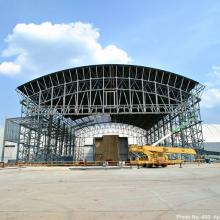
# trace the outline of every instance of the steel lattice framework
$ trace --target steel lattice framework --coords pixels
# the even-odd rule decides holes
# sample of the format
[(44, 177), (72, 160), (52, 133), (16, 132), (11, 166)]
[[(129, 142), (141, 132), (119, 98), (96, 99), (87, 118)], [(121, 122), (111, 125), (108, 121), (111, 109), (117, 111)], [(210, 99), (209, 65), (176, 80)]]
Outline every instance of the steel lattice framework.
[(26, 83), (16, 88), (21, 99), (22, 113), (21, 117), (12, 120), (20, 125), (20, 135), (17, 159), (24, 161), (37, 161), (60, 160), (65, 157), (75, 158), (76, 160), (80, 158), (79, 135), (79, 130), (86, 132), (84, 128), (92, 128), (96, 129), (98, 124), (113, 124), (130, 125), (144, 130), (145, 140), (146, 144), (152, 144), (165, 135), (167, 132), (172, 131), (172, 135), (161, 143), (161, 145), (201, 148), (203, 147), (203, 142), (199, 102), (204, 86), (195, 81), (180, 75), (162, 70), (142, 66), (109, 64), (107, 65), (96, 65), (73, 68), (49, 74)]

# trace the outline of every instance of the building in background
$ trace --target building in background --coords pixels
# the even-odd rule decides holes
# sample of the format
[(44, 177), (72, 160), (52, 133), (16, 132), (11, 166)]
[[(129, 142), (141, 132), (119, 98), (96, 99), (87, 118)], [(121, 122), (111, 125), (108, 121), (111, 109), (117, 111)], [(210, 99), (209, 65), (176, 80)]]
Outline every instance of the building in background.
[[(5, 128), (0, 128), (0, 149), (1, 161), (14, 163), (16, 159), (17, 153), (17, 149), (18, 143), (13, 140), (18, 138), (18, 132), (19, 126), (15, 124), (14, 123), (12, 127), (10, 123), (11, 122), (7, 123), (8, 121), (6, 118), (6, 124)], [(6, 140), (5, 137), (5, 130), (7, 134), (9, 138), (10, 136), (11, 141)], [(16, 137), (13, 137), (13, 135), (16, 135)], [(10, 130), (9, 128), (10, 126)], [(3, 150), (4, 148), (4, 152)]]
[[(4, 132), (4, 128), (0, 128), (0, 154), (2, 154), (3, 142)], [(0, 158), (1, 158), (1, 157), (0, 156)]]
[(204, 124), (202, 128), (203, 128), (204, 146), (205, 153), (204, 151), (204, 153), (209, 155), (209, 156), (213, 158), (220, 159), (220, 125), (218, 124)]

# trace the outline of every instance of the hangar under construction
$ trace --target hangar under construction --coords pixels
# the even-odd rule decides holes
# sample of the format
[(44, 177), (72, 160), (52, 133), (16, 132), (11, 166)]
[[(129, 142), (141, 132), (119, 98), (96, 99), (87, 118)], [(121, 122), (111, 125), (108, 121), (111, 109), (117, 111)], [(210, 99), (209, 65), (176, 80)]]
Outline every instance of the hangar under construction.
[(54, 161), (66, 161), (95, 160), (99, 161), (112, 160), (128, 160), (128, 144), (171, 146), (186, 148), (203, 149), (203, 143), (200, 110), (200, 99), (204, 86), (193, 80), (177, 74), (158, 69), (141, 66), (129, 65), (106, 64), (86, 66), (63, 70), (40, 77), (17, 87), (21, 105), (21, 117), (7, 119), (5, 128), (4, 147), (9, 143), (16, 143), (17, 155), (16, 160), (27, 162)]

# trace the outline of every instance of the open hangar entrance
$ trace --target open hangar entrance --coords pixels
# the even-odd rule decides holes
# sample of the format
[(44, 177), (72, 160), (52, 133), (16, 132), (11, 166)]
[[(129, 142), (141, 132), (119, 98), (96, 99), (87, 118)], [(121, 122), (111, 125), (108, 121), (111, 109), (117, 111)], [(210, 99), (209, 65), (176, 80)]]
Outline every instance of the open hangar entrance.
[[(96, 125), (102, 131), (106, 129), (110, 135), (108, 125), (118, 125), (123, 131), (123, 126), (131, 126), (134, 131), (140, 130), (141, 134), (133, 132), (133, 136), (128, 134), (128, 145), (130, 143), (129, 138), (135, 140), (134, 144), (146, 145), (150, 145), (162, 139), (159, 145), (164, 146), (168, 146), (191, 147), (197, 149), (203, 149), (203, 141), (201, 123), (200, 108), (199, 104), (204, 86), (193, 80), (177, 74), (162, 70), (148, 67), (129, 65), (105, 64), (107, 65), (93, 65), (68, 69), (49, 74), (33, 80), (22, 85), (17, 88), (20, 99), (21, 107), (21, 117), (8, 119), (9, 123), (19, 125), (17, 140), (12, 140), (17, 143), (17, 161), (26, 161), (32, 162), (43, 161), (82, 160), (86, 158), (84, 152), (88, 145), (85, 141), (85, 136), (91, 128), (97, 132)], [(10, 141), (10, 132), (5, 134), (5, 138)], [(168, 133), (172, 134), (166, 137)], [(93, 141), (96, 135), (94, 134)]]
[[(146, 133), (144, 130), (134, 126), (118, 123), (101, 123), (91, 126), (85, 127), (76, 132), (76, 144), (75, 155), (76, 159), (81, 160), (93, 161), (91, 160), (100, 161), (127, 161), (129, 157), (128, 152), (128, 145), (133, 144), (143, 145), (146, 141)], [(101, 117), (103, 120), (103, 116), (99, 116), (101, 120)]]

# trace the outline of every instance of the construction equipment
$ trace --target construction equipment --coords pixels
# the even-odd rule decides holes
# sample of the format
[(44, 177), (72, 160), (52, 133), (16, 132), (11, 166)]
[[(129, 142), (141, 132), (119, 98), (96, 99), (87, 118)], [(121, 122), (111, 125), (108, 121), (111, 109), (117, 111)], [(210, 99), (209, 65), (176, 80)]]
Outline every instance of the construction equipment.
[(165, 167), (168, 165), (175, 164), (179, 164), (181, 165), (183, 161), (182, 159), (169, 159), (169, 155), (174, 154), (178, 154), (183, 155), (181, 154), (195, 155), (196, 153), (195, 149), (190, 148), (168, 147), (158, 146), (161, 142), (168, 138), (172, 135), (181, 131), (182, 128), (185, 128), (194, 122), (197, 118), (198, 117), (195, 112), (190, 112), (186, 118), (180, 125), (174, 128), (154, 143), (153, 143), (149, 146), (144, 146), (130, 145), (129, 149), (130, 155), (130, 163), (132, 164), (141, 165), (145, 167), (160, 166)]
[(168, 147), (154, 146), (144, 146), (130, 145), (129, 148), (130, 158), (130, 162), (132, 165), (136, 165), (146, 167), (150, 167), (157, 166), (166, 167), (167, 165), (176, 164), (180, 164), (184, 161), (181, 159), (177, 159), (171, 160), (168, 155), (173, 154), (181, 154), (195, 155), (196, 153), (195, 149), (189, 148)]

